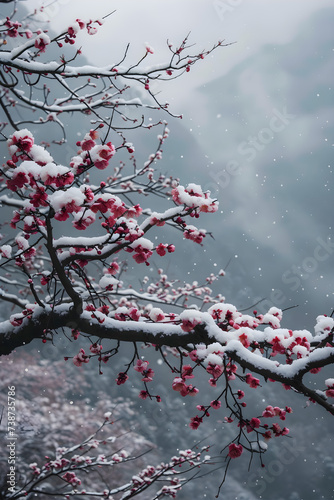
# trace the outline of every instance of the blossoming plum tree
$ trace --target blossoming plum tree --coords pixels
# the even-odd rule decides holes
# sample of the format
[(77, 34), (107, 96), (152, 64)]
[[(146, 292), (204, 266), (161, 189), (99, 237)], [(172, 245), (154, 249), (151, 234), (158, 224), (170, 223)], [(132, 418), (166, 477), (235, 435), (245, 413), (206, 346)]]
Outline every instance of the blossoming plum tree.
[[(226, 468), (245, 451), (262, 457), (271, 438), (286, 436), (290, 430), (280, 424), (292, 410), (289, 406), (266, 405), (260, 415), (248, 415), (244, 386), (258, 390), (264, 382), (276, 382), (324, 408), (334, 416), (334, 378), (322, 378), (321, 369), (334, 361), (334, 319), (325, 315), (317, 316), (314, 332), (281, 327), (282, 311), (274, 306), (265, 314), (245, 314), (213, 292), (211, 285), (224, 271), (209, 276), (202, 286), (195, 282), (181, 285), (175, 282), (159, 267), (156, 281), (145, 277), (139, 289), (126, 282), (126, 270), (130, 265), (149, 266), (153, 258), (161, 259), (175, 251), (175, 242), (166, 240), (171, 228), (182, 232), (184, 239), (202, 245), (208, 233), (193, 224), (204, 214), (214, 214), (218, 209), (218, 201), (193, 182), (183, 187), (177, 178), (164, 176), (156, 170), (169, 132), (165, 121), (147, 122), (145, 113), (147, 109), (173, 115), (152, 89), (153, 83), (172, 79), (190, 71), (193, 65), (224, 44), (220, 42), (209, 49), (192, 55), (187, 37), (179, 46), (168, 45), (170, 59), (164, 64), (144, 66), (154, 49), (147, 46), (140, 61), (129, 62), (127, 48), (121, 61), (107, 62), (103, 68), (79, 65), (80, 49), (75, 49), (77, 35), (82, 30), (93, 36), (104, 22), (77, 19), (63, 33), (53, 36), (46, 31), (15, 20), (14, 12), (1, 23), (1, 88), (0, 103), (5, 116), (1, 126), (1, 135), (8, 147), (8, 158), (1, 168), (1, 210), (14, 210), (9, 224), (3, 224), (4, 242), (0, 247), (1, 299), (13, 307), (7, 319), (0, 324), (0, 352), (4, 356), (38, 338), (43, 343), (52, 342), (55, 333), (62, 333), (80, 344), (72, 362), (79, 367), (95, 359), (102, 374), (102, 365), (118, 354), (121, 343), (127, 343), (132, 350), (126, 369), (117, 375), (116, 384), (121, 385), (137, 373), (144, 385), (138, 397), (160, 400), (160, 396), (154, 393), (154, 371), (149, 365), (149, 354), (140, 355), (137, 344), (144, 344), (159, 354), (174, 375), (170, 387), (182, 397), (196, 396), (198, 413), (190, 421), (190, 427), (196, 431), (213, 409), (223, 411), (226, 424), (236, 425), (235, 437), (222, 452), (226, 454)], [(48, 152), (48, 143), (36, 144), (35, 137), (38, 125), (56, 124), (62, 132), (60, 144), (66, 141), (64, 118), (66, 113), (81, 113), (90, 117), (90, 126), (67, 165), (63, 165)], [(155, 151), (139, 166), (135, 156), (135, 145), (126, 138), (132, 129), (161, 127)], [(219, 395), (207, 400), (195, 385), (195, 377), (208, 376), (208, 387), (219, 388)], [(161, 210), (150, 209), (147, 200), (158, 198)], [(318, 387), (305, 382), (309, 374), (317, 375)], [(51, 47), (60, 52), (55, 60), (49, 61), (48, 56)], [(147, 95), (146, 100), (138, 98), (139, 89)], [(31, 119), (30, 110), (34, 110), (35, 119)], [(64, 44), (69, 49), (64, 56)]]

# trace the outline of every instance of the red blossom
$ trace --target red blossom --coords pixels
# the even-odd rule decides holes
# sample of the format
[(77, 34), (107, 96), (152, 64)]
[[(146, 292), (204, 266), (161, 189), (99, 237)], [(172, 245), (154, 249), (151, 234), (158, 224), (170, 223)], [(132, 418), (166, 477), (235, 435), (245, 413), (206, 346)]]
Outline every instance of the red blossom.
[(334, 388), (330, 389), (327, 389), (326, 392), (326, 396), (329, 397), (334, 398)]
[(117, 385), (121, 385), (125, 383), (128, 379), (129, 378), (127, 374), (123, 372), (120, 372), (117, 377), (116, 380)]
[(233, 459), (240, 457), (243, 451), (243, 447), (240, 443), (240, 445), (234, 444), (236, 443), (232, 443), (229, 445), (229, 449), (228, 456)]
[(175, 377), (172, 386), (173, 390), (178, 391), (182, 391), (186, 386), (186, 385), (183, 379), (179, 377), (176, 378)]
[(193, 372), (193, 368), (189, 365), (184, 365), (182, 368), (182, 373), (181, 375), (182, 379), (189, 379), (194, 378)]
[(139, 359), (138, 359), (135, 366), (134, 365), (134, 370), (135, 370), (140, 373), (142, 373), (146, 370), (147, 370), (149, 362), (147, 361), (143, 361)]
[(256, 388), (260, 385), (260, 380), (252, 376), (251, 374), (247, 374), (245, 379), (247, 384), (251, 386), (249, 387)]
[(85, 353), (84, 349), (80, 349), (80, 352), (76, 355), (74, 356), (73, 361), (74, 364), (79, 367), (82, 366), (83, 363), (87, 363), (89, 362), (89, 358)]
[(150, 367), (148, 370), (144, 370), (142, 373), (144, 376), (141, 380), (145, 382), (151, 382), (153, 380), (154, 372)]
[(166, 251), (167, 245), (161, 243), (156, 247), (156, 251), (159, 256), (162, 256), (166, 255)]
[(50, 43), (50, 38), (44, 33), (40, 32), (38, 36), (36, 37), (35, 42), (34, 44), (35, 48), (39, 49), (40, 52), (45, 52), (47, 45), (51, 44)]
[(248, 433), (254, 431), (252, 430), (259, 428), (261, 424), (261, 422), (259, 418), (253, 417), (250, 421), (248, 425), (247, 426), (247, 431)]
[(206, 369), (206, 371), (216, 379), (218, 379), (221, 375), (223, 372), (223, 368), (216, 364), (215, 366), (214, 364), (210, 362)]
[(198, 429), (199, 426), (203, 421), (202, 417), (199, 417), (198, 416), (191, 418), (191, 420), (189, 426), (194, 430)]
[(238, 399), (242, 399), (245, 395), (244, 391), (240, 390), (239, 391), (238, 389), (237, 394)]

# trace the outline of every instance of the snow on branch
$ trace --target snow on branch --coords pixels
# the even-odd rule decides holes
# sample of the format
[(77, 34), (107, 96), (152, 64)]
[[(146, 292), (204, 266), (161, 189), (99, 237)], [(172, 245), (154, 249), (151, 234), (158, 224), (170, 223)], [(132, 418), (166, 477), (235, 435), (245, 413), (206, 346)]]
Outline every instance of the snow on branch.
[[(129, 62), (128, 45), (120, 61), (111, 61), (102, 67), (98, 67), (80, 62), (81, 49), (75, 49), (77, 34), (81, 31), (94, 36), (102, 27), (104, 19), (85, 21), (77, 18), (63, 33), (55, 34), (39, 29), (31, 31), (29, 26), (8, 18), (2, 21), (0, 32), (3, 41), (0, 53), (0, 86), (1, 90), (0, 103), (10, 125), (16, 129), (25, 122), (15, 112), (15, 107), (30, 107), (41, 112), (39, 123), (58, 123), (65, 135), (61, 114), (68, 112), (79, 112), (93, 115), (98, 122), (108, 124), (108, 120), (99, 112), (103, 109), (110, 109), (117, 116), (127, 123), (126, 128), (137, 128), (145, 125), (128, 111), (132, 108), (165, 109), (171, 116), (173, 113), (168, 110), (168, 104), (160, 102), (157, 93), (151, 90), (150, 86), (152, 82), (174, 79), (189, 71), (192, 65), (203, 59), (218, 47), (229, 45), (219, 42), (208, 49), (195, 54), (191, 54), (187, 36), (176, 48), (169, 44), (170, 58), (164, 63), (154, 65), (146, 63), (153, 51), (148, 45), (139, 61)], [(53, 47), (57, 55), (51, 62), (47, 57)], [(141, 95), (147, 95), (147, 102), (143, 102)], [(21, 44), (22, 37), (27, 39)], [(65, 97), (58, 97), (65, 92)], [(112, 16), (108, 22), (114, 21)], [(56, 82), (57, 90), (53, 89)], [(39, 120), (33, 120), (36, 125)], [(50, 79), (54, 84), (50, 85)]]

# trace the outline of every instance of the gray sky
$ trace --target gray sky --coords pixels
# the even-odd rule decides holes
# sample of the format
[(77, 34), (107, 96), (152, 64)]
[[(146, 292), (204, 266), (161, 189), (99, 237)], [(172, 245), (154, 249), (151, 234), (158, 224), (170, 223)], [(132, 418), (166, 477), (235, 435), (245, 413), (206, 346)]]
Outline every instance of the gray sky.
[[(187, 33), (191, 32), (191, 40), (198, 48), (209, 47), (219, 39), (224, 39), (228, 42), (237, 42), (233, 48), (217, 51), (211, 61), (206, 61), (205, 66), (194, 68), (192, 75), (187, 81), (187, 91), (226, 73), (236, 64), (268, 43), (283, 44), (291, 40), (294, 34), (311, 14), (327, 6), (332, 5), (332, 0), (247, 0), (168, 0), (140, 0), (97, 0), (93, 2), (86, 0), (60, 0), (56, 3), (39, 0), (29, 0), (29, 6), (46, 6), (42, 17), (50, 19), (51, 25), (54, 29), (65, 29), (71, 21), (78, 17), (83, 19), (101, 17), (115, 10), (114, 14), (106, 20), (105, 24), (96, 36), (82, 38), (85, 55), (95, 63), (105, 65), (107, 58), (112, 61), (118, 58), (127, 42), (131, 42), (131, 53), (134, 59), (142, 54), (146, 42), (153, 46), (155, 53), (151, 60), (161, 62), (162, 55), (167, 53), (165, 47), (167, 38), (177, 44)], [(170, 87), (171, 95), (178, 105), (184, 98), (182, 90), (184, 83), (180, 82)]]

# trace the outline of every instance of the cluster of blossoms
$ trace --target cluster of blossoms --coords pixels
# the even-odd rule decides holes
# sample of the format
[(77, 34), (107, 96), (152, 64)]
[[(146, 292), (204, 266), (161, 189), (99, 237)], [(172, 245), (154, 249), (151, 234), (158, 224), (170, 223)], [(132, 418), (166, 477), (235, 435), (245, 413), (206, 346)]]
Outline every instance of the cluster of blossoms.
[[(6, 40), (7, 38), (14, 39), (20, 37), (25, 37), (28, 39), (32, 39), (31, 45), (26, 46), (26, 51), (28, 48), (35, 47), (40, 52), (45, 52), (46, 48), (51, 42), (46, 30), (42, 31), (40, 28), (34, 33), (26, 26), (21, 22), (14, 20), (7, 16), (3, 22), (4, 31), (1, 33), (3, 38)], [(63, 47), (63, 42), (72, 46), (75, 43), (77, 35), (80, 31), (85, 30), (90, 35), (95, 35), (99, 29), (97, 28), (103, 24), (103, 19), (91, 20), (86, 22), (78, 18), (69, 26), (65, 32), (55, 37), (52, 41), (56, 42), (59, 47)]]
[(195, 396), (199, 392), (198, 389), (190, 384), (186, 386), (186, 380), (194, 378), (193, 370), (190, 365), (183, 365), (182, 368), (181, 376), (174, 379), (172, 386), (173, 390), (178, 391), (183, 398), (188, 395)]
[[(238, 348), (242, 354), (246, 350), (256, 356), (257, 363), (261, 366), (261, 358), (273, 362), (275, 367), (280, 367), (277, 357), (284, 357), (286, 367), (301, 359), (307, 359), (312, 353), (314, 344), (333, 334), (334, 319), (319, 315), (315, 329), (316, 336), (305, 330), (289, 330), (281, 328), (282, 311), (274, 306), (265, 314), (259, 314), (255, 310), (253, 316), (240, 313), (235, 306), (224, 302), (215, 302), (205, 314), (195, 309), (184, 310), (180, 315), (173, 315), (172, 322), (180, 324), (182, 329), (186, 334), (201, 325), (206, 324), (216, 341), (208, 345), (200, 344), (190, 352), (182, 352), (182, 357), (189, 357), (194, 364), (181, 364), (179, 374), (172, 382), (172, 388), (183, 397), (197, 395), (199, 391), (196, 386), (188, 383), (189, 379), (194, 379), (194, 370), (203, 365), (210, 376), (209, 383), (212, 387), (221, 387), (222, 392), (219, 397), (211, 401), (209, 405), (197, 405), (197, 409), (203, 413), (191, 419), (190, 425), (191, 429), (198, 429), (204, 418), (210, 415), (209, 410), (221, 408), (223, 400), (232, 413), (224, 419), (226, 423), (237, 422), (241, 432), (237, 443), (233, 442), (229, 445), (227, 457), (236, 458), (242, 454), (246, 444), (240, 442), (240, 435), (245, 438), (248, 450), (264, 453), (267, 445), (258, 439), (269, 440), (273, 437), (286, 436), (289, 432), (288, 427), (281, 427), (277, 421), (270, 425), (262, 419), (277, 418), (283, 422), (291, 411), (290, 407), (267, 406), (260, 417), (245, 418), (243, 412), (247, 405), (244, 399), (246, 394), (240, 389), (234, 390), (232, 404), (226, 403), (232, 382), (246, 383), (252, 390), (260, 387), (260, 380), (251, 373), (239, 373), (238, 366), (229, 356), (229, 347)], [(135, 370), (144, 375), (143, 382), (152, 382), (154, 372), (148, 368), (148, 361), (137, 360)], [(148, 317), (157, 322), (165, 320), (168, 315), (159, 308), (152, 308)], [(330, 398), (334, 397), (334, 379), (327, 379), (325, 382), (327, 389), (322, 396)], [(120, 373), (117, 380), (118, 385), (129, 379), (127, 373)], [(150, 394), (147, 389), (140, 392), (139, 397), (146, 399)], [(129, 309), (123, 308), (124, 320), (129, 316)], [(248, 434), (256, 433), (255, 441), (249, 441)], [(311, 369), (311, 373), (317, 373), (320, 369)], [(291, 387), (287, 384), (282, 382), (286, 390)], [(260, 443), (258, 450), (254, 448), (256, 443)], [(259, 326), (266, 326), (260, 330)]]
[[(62, 489), (60, 495), (67, 500), (74, 494), (86, 495), (87, 490), (82, 487), (79, 491), (78, 486), (83, 486), (83, 481), (78, 475), (82, 470), (86, 472), (104, 468), (111, 468), (120, 463), (132, 462), (137, 458), (130, 455), (125, 449), (121, 449), (115, 453), (107, 456), (103, 453), (87, 454), (103, 446), (109, 445), (115, 442), (117, 438), (113, 436), (106, 439), (97, 439), (96, 435), (107, 425), (111, 423), (110, 419), (111, 413), (107, 412), (105, 416), (105, 421), (95, 433), (87, 440), (70, 448), (56, 448), (56, 458), (48, 461), (39, 468), (36, 462), (30, 464), (32, 476), (26, 486), (25, 493), (27, 494), (34, 488), (35, 484), (42, 485), (44, 480), (61, 479)], [(148, 465), (131, 477), (130, 481), (125, 485), (116, 486), (112, 490), (106, 489), (96, 492), (95, 494), (111, 500), (116, 493), (128, 491), (128, 498), (135, 496), (148, 487), (154, 485), (156, 481), (167, 483), (156, 493), (156, 497), (165, 496), (176, 498), (177, 494), (181, 489), (185, 478), (179, 477), (181, 467), (183, 474), (210, 462), (211, 457), (205, 453), (210, 449), (206, 445), (198, 451), (190, 450), (181, 450), (166, 463), (164, 462), (154, 466)], [(81, 450), (79, 454), (74, 452)], [(69, 485), (70, 489), (65, 486)]]
[(332, 378), (325, 380), (325, 384), (327, 388), (325, 393), (327, 397), (334, 398), (334, 379)]
[[(121, 247), (132, 254), (135, 262), (148, 264), (148, 260), (152, 255), (154, 249), (160, 257), (175, 251), (175, 245), (160, 242), (155, 248), (151, 241), (143, 236), (147, 228), (164, 225), (166, 220), (171, 220), (178, 226), (179, 214), (187, 214), (186, 208), (161, 214), (155, 212), (139, 225), (138, 218), (144, 213), (139, 204), (129, 206), (116, 195), (111, 192), (108, 185), (104, 183), (97, 187), (86, 184), (77, 187), (76, 179), (92, 168), (105, 169), (116, 152), (114, 145), (110, 141), (106, 144), (98, 144), (98, 131), (92, 130), (77, 144), (82, 148), (67, 167), (55, 163), (51, 155), (41, 146), (35, 144), (33, 135), (25, 128), (13, 134), (7, 141), (11, 158), (7, 162), (2, 171), (7, 188), (14, 193), (19, 192), (25, 202), (21, 209), (15, 211), (11, 223), (12, 229), (23, 223), (23, 239), (28, 240), (32, 234), (45, 234), (45, 217), (50, 214), (46, 209), (51, 208), (54, 219), (61, 222), (72, 218), (73, 227), (82, 232), (97, 221), (108, 234), (114, 238), (102, 241), (114, 243), (114, 253)], [(56, 251), (64, 258), (80, 253), (101, 254), (96, 245), (74, 245), (66, 252), (60, 243)], [(26, 248), (20, 252), (17, 262), (30, 261), (36, 252), (34, 246), (26, 244)], [(82, 254), (77, 262), (81, 267), (88, 263)], [(169, 187), (163, 178), (159, 181), (165, 187)], [(4, 256), (8, 251), (7, 246), (1, 252)], [(42, 284), (48, 282), (43, 274)], [(133, 185), (128, 185), (129, 190), (133, 190)], [(159, 141), (164, 140), (164, 135)]]
[(57, 38), (58, 47), (62, 47), (60, 40), (64, 40), (64, 42), (73, 45), (75, 41), (77, 34), (82, 30), (86, 29), (89, 35), (96, 35), (99, 26), (102, 26), (103, 20), (99, 19), (94, 21), (90, 19), (87, 23), (81, 19), (76, 19), (76, 21), (69, 26), (66, 33)]
[(200, 212), (216, 212), (218, 209), (218, 203), (210, 198), (209, 193), (204, 193), (199, 185), (192, 183), (185, 188), (182, 186), (175, 187), (172, 191), (172, 197), (176, 204), (180, 205), (184, 205), (190, 209), (199, 209)]
[(177, 477), (178, 474), (175, 468), (180, 468), (183, 466), (187, 465), (191, 470), (198, 467), (202, 464), (210, 461), (210, 456), (206, 455), (203, 460), (201, 455), (208, 451), (208, 447), (202, 447), (199, 452), (190, 449), (186, 450), (181, 450), (178, 455), (172, 457), (169, 463), (162, 463), (156, 467), (152, 466), (149, 466), (144, 469), (138, 474), (132, 477), (132, 484), (131, 493), (138, 493), (138, 489), (152, 483), (159, 478), (163, 478), (166, 474), (171, 476), (170, 485), (166, 485), (161, 488), (157, 494), (157, 498), (161, 496), (176, 498), (178, 492), (182, 486), (182, 480)]

